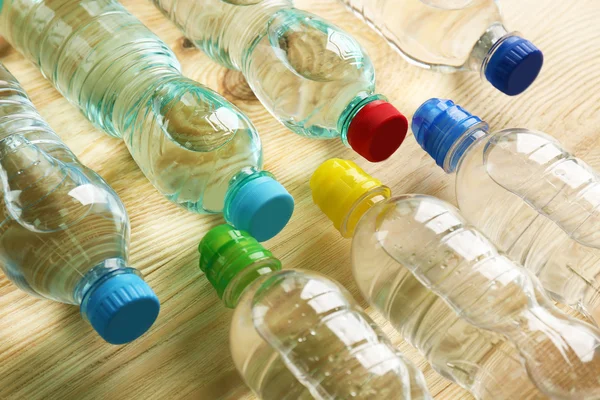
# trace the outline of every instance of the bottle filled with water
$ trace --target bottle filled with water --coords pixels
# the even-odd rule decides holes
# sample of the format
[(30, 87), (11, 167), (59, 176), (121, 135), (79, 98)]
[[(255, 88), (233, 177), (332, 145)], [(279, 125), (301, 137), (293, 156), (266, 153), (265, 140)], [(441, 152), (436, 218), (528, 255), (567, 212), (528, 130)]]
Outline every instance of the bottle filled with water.
[(227, 306), (235, 309), (230, 335), (231, 352), (235, 365), (249, 387), (263, 400), (300, 399), (431, 399), (420, 371), (395, 350), (381, 330), (364, 312), (345, 289), (335, 282), (317, 273), (298, 270), (281, 270), (281, 263), (252, 237), (227, 225), (222, 225), (211, 230), (200, 243), (200, 266)]
[(375, 93), (375, 73), (371, 60), (357, 41), (341, 29), (317, 16), (294, 8), (292, 0), (248, 0), (234, 1), (212, 0), (153, 0), (154, 4), (177, 25), (195, 45), (220, 64), (243, 73), (248, 83), (262, 104), (280, 121), (293, 132), (307, 137), (325, 139), (340, 138), (342, 142), (371, 162), (383, 161), (392, 155), (404, 140), (407, 129), (405, 119), (382, 95)]
[(247, 117), (223, 97), (182, 75), (176, 57), (167, 46), (115, 0), (7, 0), (0, 4), (0, 32), (11, 44), (39, 67), (41, 71), (67, 99), (80, 108), (86, 117), (109, 134), (124, 140), (133, 158), (153, 185), (171, 201), (193, 212), (206, 213), (223, 213), (229, 223), (251, 232), (261, 241), (276, 235), (287, 223), (293, 210), (293, 199), (270, 173), (262, 170), (263, 160), (261, 143), (256, 130)]
[(97, 174), (82, 164), (40, 116), (15, 78), (0, 63), (0, 172), (3, 199), (0, 203), (0, 266), (8, 278), (21, 289), (35, 296), (80, 306), (82, 315), (104, 340), (113, 344), (122, 344), (134, 340), (148, 330), (158, 316), (159, 302), (151, 288), (146, 284), (138, 271), (128, 265), (129, 221), (125, 208), (117, 195)]
[(527, 89), (536, 79), (542, 67), (543, 61), (543, 54), (537, 47), (517, 33), (507, 30), (502, 19), (498, 0), (340, 0), (359, 17), (364, 20), (410, 63), (422, 67), (443, 72), (477, 71), (497, 89), (508, 95), (518, 95)]

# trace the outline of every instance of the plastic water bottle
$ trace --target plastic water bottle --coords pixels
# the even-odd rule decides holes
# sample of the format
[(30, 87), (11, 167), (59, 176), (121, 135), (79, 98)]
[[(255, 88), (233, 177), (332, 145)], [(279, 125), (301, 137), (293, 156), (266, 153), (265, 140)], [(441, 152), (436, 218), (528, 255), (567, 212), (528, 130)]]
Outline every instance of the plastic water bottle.
[(381, 35), (409, 62), (418, 66), (443, 72), (477, 71), (497, 89), (508, 95), (518, 95), (527, 89), (536, 79), (542, 67), (544, 54), (529, 41), (521, 37), (519, 33), (507, 31), (503, 23), (498, 0), (340, 0), (358, 16), (364, 20)]
[(600, 317), (600, 294), (598, 277), (600, 273), (600, 214), (597, 209), (600, 204), (600, 180), (596, 172), (581, 160), (568, 153), (556, 140), (545, 134), (525, 129), (509, 129), (490, 134), (487, 124), (449, 100), (430, 99), (416, 111), (412, 124), (416, 139), (447, 173), (456, 172), (456, 192), (458, 205), (467, 219), (495, 243), (498, 247), (538, 276), (547, 292), (557, 301), (569, 305), (598, 322)]
[(307, 137), (324, 139), (339, 138), (348, 146), (371, 162), (383, 161), (393, 154), (404, 140), (407, 129), (405, 118), (381, 95), (375, 93), (375, 72), (370, 59), (357, 41), (344, 31), (317, 16), (294, 8), (292, 0), (256, 0), (234, 1), (212, 0), (153, 0), (154, 4), (177, 25), (195, 45), (216, 61), (228, 68), (241, 71), (257, 97), (274, 116), (293, 132)]
[(250, 388), (263, 400), (302, 399), (431, 399), (420, 371), (394, 349), (379, 327), (370, 319), (342, 286), (318, 273), (298, 270), (281, 271), (281, 263), (252, 237), (227, 225), (222, 225), (211, 230), (200, 243), (200, 266), (226, 305), (235, 309), (230, 335), (231, 352), (236, 367)]
[(254, 126), (237, 108), (216, 93), (181, 75), (179, 63), (169, 48), (115, 0), (46, 0), (42, 1), (4, 0), (0, 10), (0, 32), (10, 43), (38, 66), (42, 72), (66, 98), (79, 107), (88, 119), (111, 135), (123, 139), (137, 164), (157, 189), (173, 202), (193, 212), (206, 213), (224, 213), (225, 219), (236, 227), (248, 230), (262, 241), (272, 237), (287, 224), (293, 209), (293, 199), (269, 172), (261, 171), (263, 161), (261, 143)]
[(105, 341), (114, 344), (122, 344), (138, 338), (153, 324), (159, 312), (159, 302), (152, 290), (143, 280), (140, 273), (128, 265), (129, 222), (125, 208), (116, 194), (97, 174), (83, 165), (43, 120), (14, 77), (0, 63), (0, 174), (3, 198), (0, 202), (0, 266), (8, 278), (21, 289), (34, 295), (60, 302), (79, 305), (83, 316)]
[(498, 251), (486, 237), (467, 223), (454, 207), (435, 198), (419, 195), (398, 197), (393, 209), (383, 207), (374, 209), (364, 218), (373, 220), (376, 231), (372, 233), (380, 243), (383, 250), (412, 272), (423, 285), (439, 295), (464, 319), (476, 326), (503, 334), (516, 345), (530, 375), (539, 388), (551, 397), (578, 399), (600, 397), (600, 331), (593, 326), (567, 315), (554, 306), (533, 274)]
[(424, 241), (406, 231), (395, 230), (395, 223), (402, 217), (395, 210), (403, 203), (403, 198), (391, 198), (391, 191), (378, 180), (370, 176), (351, 161), (332, 159), (322, 164), (314, 173), (310, 182), (314, 201), (328, 217), (344, 237), (354, 237), (352, 245), (353, 269), (355, 280), (366, 300), (385, 316), (400, 334), (412, 345), (419, 350), (437, 372), (468, 390), (477, 398), (490, 400), (539, 399), (547, 398), (531, 381), (515, 347), (501, 335), (474, 326), (463, 319), (440, 298), (429, 290), (413, 276), (409, 270), (382, 246), (383, 240), (395, 240), (406, 246), (408, 241), (425, 245)]

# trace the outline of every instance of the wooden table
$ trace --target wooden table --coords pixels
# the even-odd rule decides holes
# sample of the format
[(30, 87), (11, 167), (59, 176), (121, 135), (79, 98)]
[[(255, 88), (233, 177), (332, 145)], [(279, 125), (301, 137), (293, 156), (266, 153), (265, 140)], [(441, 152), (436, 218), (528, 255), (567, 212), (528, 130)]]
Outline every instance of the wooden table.
[[(120, 195), (130, 215), (132, 228), (131, 263), (141, 269), (163, 304), (157, 323), (144, 337), (126, 346), (116, 347), (104, 343), (81, 318), (76, 307), (35, 299), (16, 289), (4, 276), (0, 276), (0, 399), (254, 399), (238, 375), (229, 356), (228, 333), (232, 311), (225, 309), (198, 267), (197, 244), (208, 229), (223, 221), (219, 216), (197, 216), (175, 207), (154, 190), (133, 162), (123, 143), (93, 128), (75, 108), (62, 98), (31, 64), (12, 49), (3, 48), (0, 57), (28, 91), (37, 108), (85, 164), (99, 172)], [(503, 2), (508, 27), (517, 28), (544, 50), (547, 62), (539, 79), (529, 91), (515, 99), (504, 96), (474, 74), (440, 75), (408, 65), (377, 36), (333, 0), (301, 0), (297, 5), (327, 18), (351, 32), (369, 50), (378, 71), (378, 89), (409, 117), (423, 101), (433, 96), (451, 98), (487, 120), (493, 128), (528, 127), (550, 133), (561, 140), (565, 146), (593, 163), (600, 159), (596, 141), (600, 136), (600, 3), (596, 0), (507, 0)], [(250, 116), (261, 132), (265, 150), (266, 165), (296, 198), (296, 212), (290, 224), (278, 237), (265, 244), (290, 268), (316, 269), (345, 284), (356, 298), (361, 298), (350, 274), (350, 240), (343, 240), (312, 201), (307, 180), (321, 162), (332, 157), (351, 158), (400, 193), (427, 193), (454, 202), (453, 178), (446, 176), (410, 137), (391, 159), (375, 166), (360, 159), (338, 141), (312, 141), (294, 135), (276, 122), (261, 106), (239, 73), (227, 71), (187, 44), (180, 32), (146, 0), (123, 0), (124, 5), (171, 46), (181, 60), (185, 74), (224, 94)], [(465, 391), (438, 376), (373, 310), (368, 310), (404, 352), (418, 364), (425, 373), (430, 389), (437, 399), (471, 398)]]

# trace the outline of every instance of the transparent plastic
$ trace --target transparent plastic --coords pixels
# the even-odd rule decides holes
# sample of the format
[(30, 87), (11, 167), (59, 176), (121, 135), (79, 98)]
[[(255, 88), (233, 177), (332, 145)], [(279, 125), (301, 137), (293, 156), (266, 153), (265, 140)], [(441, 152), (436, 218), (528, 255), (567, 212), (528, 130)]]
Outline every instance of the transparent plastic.
[(5, 0), (0, 11), (0, 32), (11, 44), (39, 67), (42, 72), (68, 100), (80, 108), (88, 119), (111, 135), (123, 139), (136, 162), (153, 185), (171, 201), (193, 212), (206, 213), (221, 213), (227, 208), (228, 194), (261, 174), (262, 150), (257, 132), (249, 120), (233, 105), (211, 90), (181, 75), (179, 63), (169, 48), (115, 0), (48, 0), (42, 1), (20, 0)]
[(595, 327), (569, 316), (557, 309), (545, 294), (537, 279), (524, 268), (498, 252), (488, 239), (464, 221), (456, 209), (448, 204), (429, 196), (410, 195), (396, 198), (392, 201), (375, 206), (363, 218), (374, 229), (370, 233), (380, 245), (375, 251), (382, 251), (412, 272), (423, 285), (438, 294), (463, 318), (476, 326), (501, 333), (515, 344), (531, 378), (541, 391), (554, 398), (597, 398), (600, 394), (600, 382), (598, 375), (600, 364), (600, 332)]
[(260, 0), (238, 1), (212, 0), (201, 1), (189, 0), (153, 0), (154, 4), (173, 21), (193, 43), (216, 61), (229, 68), (241, 71), (258, 98), (269, 111), (286, 126), (297, 134), (309, 137), (326, 139), (340, 137), (345, 144), (349, 145), (347, 137), (350, 122), (366, 104), (383, 99), (383, 95), (375, 95), (375, 73), (371, 61), (357, 41), (336, 26), (312, 14), (295, 9), (291, 0)]
[[(548, 398), (531, 381), (515, 347), (501, 335), (474, 326), (462, 318), (439, 297), (425, 287), (401, 264), (383, 248), (379, 238), (386, 235), (377, 233), (380, 222), (386, 214), (382, 211), (395, 208), (396, 199), (390, 199), (390, 190), (384, 186), (375, 186), (352, 205), (341, 225), (341, 232), (346, 237), (354, 236), (352, 244), (353, 270), (355, 280), (366, 300), (378, 310), (411, 345), (418, 349), (438, 373), (468, 390), (478, 399), (500, 400), (531, 399), (543, 399)], [(375, 207), (382, 212), (368, 211)], [(420, 242), (417, 238), (409, 237), (411, 241)]]
[(546, 290), (555, 300), (568, 305), (598, 322), (600, 315), (600, 237), (598, 231), (600, 196), (600, 176), (584, 162), (565, 151), (555, 139), (542, 133), (524, 129), (510, 129), (490, 134), (485, 127), (474, 127), (461, 138), (446, 155), (444, 167), (447, 172), (456, 171), (456, 194), (459, 207), (467, 219), (490, 239), (498, 248), (523, 265), (537, 276)]
[(36, 296), (71, 304), (78, 304), (101, 283), (117, 274), (140, 274), (128, 265), (129, 222), (125, 208), (116, 194), (98, 175), (80, 163), (68, 148), (42, 119), (14, 77), (0, 64), (0, 171), (3, 199), (0, 203), (0, 266), (8, 278), (20, 288)]
[(502, 20), (498, 0), (340, 0), (360, 18), (364, 20), (390, 43), (406, 60), (415, 65), (444, 72), (455, 72), (463, 70), (471, 70), (480, 71), (492, 47), (499, 40), (509, 34), (502, 24)]
[(271, 273), (257, 280), (245, 290), (235, 310), (230, 336), (231, 350), (236, 366), (246, 382), (261, 400), (332, 399), (430, 399), (421, 372), (394, 349), (380, 329), (360, 308), (347, 291), (338, 284), (316, 273), (292, 270)]

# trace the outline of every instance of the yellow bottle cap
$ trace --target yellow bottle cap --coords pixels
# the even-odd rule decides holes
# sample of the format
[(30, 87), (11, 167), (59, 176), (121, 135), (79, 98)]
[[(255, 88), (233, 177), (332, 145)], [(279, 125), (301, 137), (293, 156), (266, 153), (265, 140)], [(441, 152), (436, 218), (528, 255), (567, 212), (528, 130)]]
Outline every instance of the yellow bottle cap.
[(382, 182), (368, 174), (352, 161), (339, 159), (330, 159), (319, 166), (310, 179), (310, 185), (314, 202), (333, 223), (344, 237), (351, 237), (357, 224), (364, 213), (370, 209), (374, 204), (391, 196), (391, 190), (382, 184)]

